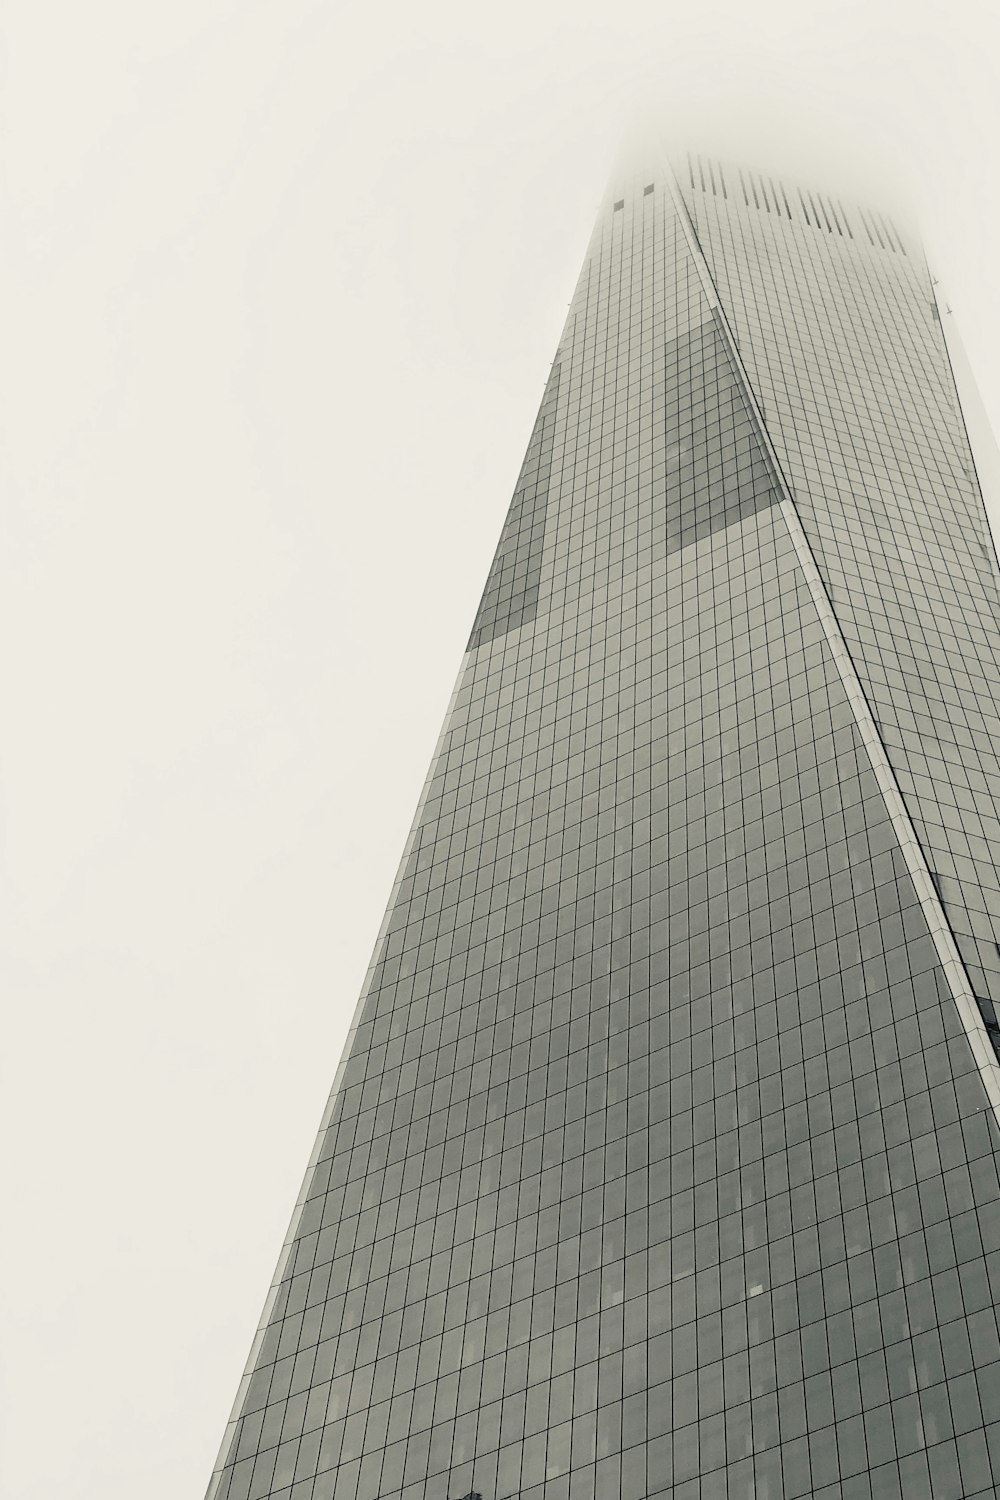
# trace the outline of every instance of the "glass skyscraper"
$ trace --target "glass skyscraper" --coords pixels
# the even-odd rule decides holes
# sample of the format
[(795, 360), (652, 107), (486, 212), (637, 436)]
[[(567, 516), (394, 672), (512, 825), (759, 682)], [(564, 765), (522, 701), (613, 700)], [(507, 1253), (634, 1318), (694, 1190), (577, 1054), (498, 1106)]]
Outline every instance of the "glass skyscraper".
[(209, 1494), (216, 1500), (793, 1500), (992, 1500), (1000, 1490), (1000, 1181), (998, 1173), (1000, 946), (1000, 578), (929, 271), (917, 245), (881, 215), (772, 177), (696, 157), (618, 176), (599, 215), (348, 1041)]

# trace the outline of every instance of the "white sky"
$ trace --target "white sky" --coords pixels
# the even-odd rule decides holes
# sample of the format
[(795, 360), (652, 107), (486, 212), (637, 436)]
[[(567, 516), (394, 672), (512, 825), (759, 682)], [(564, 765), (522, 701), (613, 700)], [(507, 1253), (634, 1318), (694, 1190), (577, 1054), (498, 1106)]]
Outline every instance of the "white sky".
[(204, 1492), (534, 416), (619, 132), (638, 98), (663, 98), (673, 118), (766, 167), (772, 148), (908, 184), (994, 425), (1000, 408), (1000, 205), (1000, 6), (927, 0), (706, 0), (360, 4), (182, 0), (157, 5), (9, 0), (0, 29), (3, 127), (0, 635), (2, 660), (0, 965), (8, 1007), (4, 1112), (4, 1494), (14, 1500), (177, 1500)]

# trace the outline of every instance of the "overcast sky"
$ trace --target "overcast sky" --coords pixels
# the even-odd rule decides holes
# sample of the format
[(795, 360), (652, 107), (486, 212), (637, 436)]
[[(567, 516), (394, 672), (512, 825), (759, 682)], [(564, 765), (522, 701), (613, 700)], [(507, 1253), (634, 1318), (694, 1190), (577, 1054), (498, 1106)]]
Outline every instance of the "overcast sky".
[(208, 1480), (534, 416), (620, 131), (638, 99), (662, 99), (668, 125), (766, 166), (791, 149), (817, 172), (884, 177), (909, 191), (995, 426), (1000, 407), (999, 8), (993, 2), (704, 0), (346, 4), (286, 0), (54, 3), (8, 0), (2, 23), (3, 150), (0, 627), (2, 662), (0, 955), (6, 1019), (3, 1494), (14, 1500), (198, 1500)]

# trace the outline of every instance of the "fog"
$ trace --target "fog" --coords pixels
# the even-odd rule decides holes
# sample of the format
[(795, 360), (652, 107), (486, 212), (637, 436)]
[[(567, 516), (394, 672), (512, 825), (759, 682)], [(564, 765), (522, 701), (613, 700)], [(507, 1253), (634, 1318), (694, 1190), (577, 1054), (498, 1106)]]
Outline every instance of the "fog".
[(3, 483), (2, 981), (8, 1007), (5, 1083), (4, 1453), (0, 1489), (18, 1500), (176, 1500), (205, 1490), (614, 155), (633, 118), (653, 114), (665, 137), (896, 206), (917, 220), (995, 428), (1000, 410), (999, 10), (992, 4), (837, 0), (832, 3), (555, 3), (362, 5), (182, 0), (160, 5), (8, 3), (4, 18)]

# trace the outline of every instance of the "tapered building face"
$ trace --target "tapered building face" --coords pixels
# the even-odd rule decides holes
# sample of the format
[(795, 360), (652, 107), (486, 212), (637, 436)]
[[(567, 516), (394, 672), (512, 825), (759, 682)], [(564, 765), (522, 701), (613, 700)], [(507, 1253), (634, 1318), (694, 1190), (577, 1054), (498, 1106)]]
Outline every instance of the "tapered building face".
[(696, 160), (619, 178), (601, 209), (322, 1129), (210, 1493), (220, 1500), (641, 1500), (792, 1500), (986, 1500), (1000, 1490), (1000, 1202), (994, 1009), (1000, 998), (1000, 580), (928, 273), (917, 248), (876, 215), (759, 175)]

